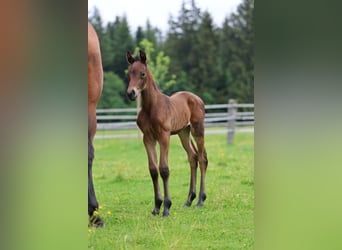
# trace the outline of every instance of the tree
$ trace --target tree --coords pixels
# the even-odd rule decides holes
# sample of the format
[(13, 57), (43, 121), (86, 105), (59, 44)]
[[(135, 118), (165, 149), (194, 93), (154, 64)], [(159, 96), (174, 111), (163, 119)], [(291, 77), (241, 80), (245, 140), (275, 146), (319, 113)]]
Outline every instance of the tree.
[[(229, 98), (234, 98), (241, 102), (254, 102), (254, 0), (242, 0), (235, 13), (226, 18), (221, 27), (215, 27), (212, 17), (208, 11), (202, 12), (196, 5), (195, 0), (183, 0), (179, 14), (176, 18), (169, 16), (169, 30), (166, 35), (167, 39), (163, 40), (159, 29), (152, 26), (147, 19), (145, 27), (138, 27), (133, 37), (126, 16), (118, 17), (104, 27), (99, 11), (95, 8), (93, 13), (89, 20), (94, 25), (99, 37), (104, 70), (106, 79), (106, 88), (112, 88), (113, 81), (121, 80), (123, 84), (127, 82), (127, 65), (125, 54), (127, 50), (132, 51), (136, 48), (135, 54), (139, 47), (146, 52), (152, 72), (162, 91), (169, 95), (179, 90), (191, 91), (203, 98), (206, 103), (226, 103)], [(125, 106), (128, 102), (124, 90), (117, 98), (122, 100), (121, 104)], [(115, 103), (120, 104), (112, 99), (107, 103)], [(119, 85), (112, 89), (119, 90)], [(108, 95), (114, 96), (114, 92)], [(111, 74), (116, 75), (117, 79)]]
[(105, 30), (103, 26), (103, 22), (99, 11), (95, 6), (91, 18), (90, 16), (89, 21), (93, 26), (97, 33), (100, 42), (100, 46), (102, 61), (103, 67), (104, 69), (108, 68), (112, 61), (112, 54), (113, 54), (109, 36), (108, 35)]
[(218, 33), (213, 24), (212, 16), (207, 11), (203, 13), (196, 37), (197, 43), (193, 45), (193, 52), (190, 57), (194, 66), (190, 71), (189, 76), (194, 82), (193, 84), (195, 85), (198, 92), (207, 103), (212, 103), (214, 100), (216, 86), (218, 83), (218, 54), (217, 48), (219, 45), (219, 38)]
[(126, 86), (122, 79), (117, 75), (111, 72), (105, 72), (104, 75), (104, 85), (102, 93), (100, 100), (98, 104), (98, 108), (121, 108), (126, 106), (124, 99), (125, 94), (126, 90)]
[(177, 87), (190, 90), (202, 97), (206, 103), (211, 103), (215, 101), (216, 89), (216, 85), (219, 84), (220, 77), (219, 70), (219, 54), (217, 49), (219, 46), (219, 35), (218, 30), (214, 25), (210, 13), (206, 11), (202, 13), (193, 0), (191, 1), (183, 2), (178, 21), (176, 21), (171, 18), (169, 22), (171, 27), (168, 36), (165, 47), (173, 62), (170, 69), (182, 75), (182, 77), (176, 77), (181, 81), (177, 83)]
[(197, 43), (196, 33), (198, 30), (200, 19), (200, 9), (196, 5), (194, 0), (191, 1), (183, 2), (180, 13), (176, 21), (171, 15), (169, 22), (170, 30), (167, 35), (167, 39), (166, 41), (165, 48), (167, 52), (173, 60), (172, 71), (179, 72), (183, 70), (187, 72), (192, 66), (191, 58), (189, 58), (193, 51), (192, 52), (193, 45)]
[(135, 37), (135, 42), (136, 44), (140, 44), (140, 43), (145, 37), (145, 35), (142, 27), (140, 26), (138, 26)]
[(161, 51), (162, 43), (163, 43), (162, 38), (162, 34), (160, 30), (156, 27), (153, 27), (150, 22), (149, 19), (148, 21), (147, 19), (145, 28), (143, 28), (140, 26), (139, 25), (135, 34), (135, 40), (137, 45), (139, 45), (142, 40), (145, 39), (146, 39), (152, 43), (154, 47), (153, 56), (156, 56), (157, 53)]
[(197, 34), (200, 21), (200, 9), (196, 5), (194, 0), (190, 1), (183, 1), (178, 19), (175, 19), (171, 16), (169, 20), (170, 29), (167, 35), (167, 38), (165, 42), (165, 50), (172, 60), (172, 64), (170, 64), (170, 71), (175, 73), (177, 77), (177, 81), (172, 88), (173, 91), (185, 90), (192, 91), (196, 90), (195, 79), (191, 79), (190, 71), (196, 68), (196, 54), (193, 49), (195, 44), (197, 44)]
[(121, 17), (116, 17), (115, 23), (109, 23), (107, 26), (107, 31), (110, 35), (111, 44), (112, 50), (112, 61), (110, 67), (105, 69), (107, 71), (111, 71), (115, 73), (122, 79), (126, 79), (126, 76), (124, 72), (127, 67), (127, 63), (126, 61), (125, 54), (127, 50), (133, 50), (134, 46), (134, 41), (132, 37), (126, 16)]
[(230, 97), (237, 99), (241, 102), (254, 102), (254, 0), (243, 0), (243, 2), (238, 6), (237, 13), (233, 13), (230, 17), (226, 19), (223, 25), (221, 43), (221, 53), (224, 55), (222, 59), (222, 68), (225, 73), (225, 78), (228, 84), (227, 91)]

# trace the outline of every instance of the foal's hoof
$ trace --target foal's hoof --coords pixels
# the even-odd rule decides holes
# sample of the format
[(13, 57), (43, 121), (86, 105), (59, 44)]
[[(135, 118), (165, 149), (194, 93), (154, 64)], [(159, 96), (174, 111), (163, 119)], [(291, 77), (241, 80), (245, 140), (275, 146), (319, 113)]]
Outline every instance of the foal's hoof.
[(172, 201), (169, 199), (165, 199), (164, 204), (164, 206), (163, 217), (167, 217), (169, 214), (169, 210), (172, 205)]
[(156, 208), (152, 211), (152, 215), (157, 216), (155, 215), (159, 215), (159, 209), (156, 209)]
[(204, 192), (201, 196), (200, 194), (200, 197), (196, 206), (196, 207), (200, 207), (204, 205), (204, 201), (205, 201), (207, 196), (206, 195)]
[(204, 202), (198, 202), (196, 206), (197, 207), (202, 207), (204, 204)]
[(97, 227), (95, 228), (103, 227), (105, 225), (103, 221), (102, 220), (99, 215), (94, 215), (92, 216), (91, 216), (88, 223), (88, 227)]
[(189, 207), (191, 206), (192, 202), (186, 201), (188, 202), (184, 203), (184, 206)]

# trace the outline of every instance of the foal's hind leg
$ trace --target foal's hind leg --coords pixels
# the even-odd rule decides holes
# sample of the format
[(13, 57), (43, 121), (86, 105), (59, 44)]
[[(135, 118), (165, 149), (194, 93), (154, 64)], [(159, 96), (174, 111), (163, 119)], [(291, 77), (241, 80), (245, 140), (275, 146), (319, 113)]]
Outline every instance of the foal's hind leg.
[(198, 159), (200, 167), (201, 175), (199, 198), (197, 205), (197, 206), (201, 206), (203, 205), (206, 198), (205, 187), (205, 183), (206, 171), (208, 163), (207, 156), (204, 144), (204, 125), (203, 121), (201, 122), (193, 122), (192, 124), (192, 128), (191, 132), (195, 140), (197, 145), (198, 155)]
[(192, 144), (190, 136), (190, 126), (189, 126), (184, 129), (178, 134), (181, 141), (182, 145), (186, 152), (188, 156), (188, 160), (190, 165), (191, 172), (190, 179), (190, 186), (187, 200), (185, 204), (183, 204), (190, 207), (193, 201), (196, 197), (196, 182), (197, 174), (198, 158), (196, 153), (196, 149), (192, 146)]

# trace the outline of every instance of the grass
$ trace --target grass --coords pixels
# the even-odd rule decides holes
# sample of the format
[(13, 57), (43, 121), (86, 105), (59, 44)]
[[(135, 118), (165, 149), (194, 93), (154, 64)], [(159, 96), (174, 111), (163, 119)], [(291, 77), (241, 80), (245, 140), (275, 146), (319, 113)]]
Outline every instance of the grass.
[[(249, 249), (253, 249), (254, 237), (254, 219), (253, 215), (254, 207), (254, 133), (249, 133), (235, 134), (235, 141), (233, 145), (226, 145), (226, 135), (206, 135), (206, 144), (209, 163), (207, 172), (206, 187), (207, 199), (204, 206), (196, 209), (197, 197), (194, 201), (192, 207), (184, 207), (189, 187), (189, 168), (186, 155), (180, 144), (178, 137), (173, 136), (171, 141), (169, 155), (170, 178), (169, 187), (171, 198), (173, 202), (168, 219), (150, 214), (154, 205), (153, 188), (147, 165), (147, 157), (141, 139), (95, 139), (95, 157), (93, 171), (96, 194), (101, 207), (99, 211), (106, 224), (104, 228), (88, 228), (88, 249)], [(199, 174), (198, 172), (197, 191), (197, 196), (199, 189)]]

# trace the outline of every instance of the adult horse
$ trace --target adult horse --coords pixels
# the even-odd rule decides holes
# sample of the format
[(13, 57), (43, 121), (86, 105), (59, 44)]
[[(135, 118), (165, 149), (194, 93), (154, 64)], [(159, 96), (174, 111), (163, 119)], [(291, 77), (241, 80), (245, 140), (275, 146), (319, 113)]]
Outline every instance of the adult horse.
[(95, 30), (92, 25), (88, 21), (88, 206), (89, 224), (93, 226), (103, 226), (103, 222), (97, 213), (98, 207), (98, 203), (96, 198), (93, 184), (92, 171), (92, 165), (94, 157), (94, 150), (93, 141), (96, 131), (97, 122), (96, 119), (96, 107), (102, 92), (103, 84), (103, 73), (101, 57), (100, 48), (98, 37)]
[[(170, 136), (177, 133), (187, 154), (191, 170), (190, 183), (190, 187), (187, 200), (185, 205), (190, 207), (196, 196), (196, 189), (197, 167), (199, 162), (201, 173), (201, 178), (199, 196), (197, 206), (202, 206), (206, 198), (205, 187), (205, 176), (208, 163), (207, 156), (204, 144), (204, 123), (205, 109), (203, 101), (197, 96), (189, 92), (179, 92), (169, 97), (161, 93), (157, 86), (146, 61), (146, 54), (141, 50), (139, 56), (134, 58), (129, 51), (125, 56), (130, 66), (128, 72), (129, 86), (128, 84), (127, 94), (130, 100), (135, 100), (139, 94), (141, 94), (142, 106), (137, 119), (137, 123), (140, 129), (143, 133), (143, 140), (148, 158), (148, 165), (154, 188), (154, 192), (155, 206), (152, 212), (153, 216), (159, 214), (161, 205), (164, 201), (164, 207), (163, 216), (168, 216), (170, 207), (172, 203), (170, 198), (168, 184), (169, 177), (168, 156)], [(162, 200), (158, 179), (159, 173), (163, 181), (164, 191), (164, 200)], [(158, 141), (160, 148), (160, 153), (159, 168), (157, 165), (157, 157), (156, 144)], [(197, 149), (189, 136), (191, 133), (197, 145)]]

